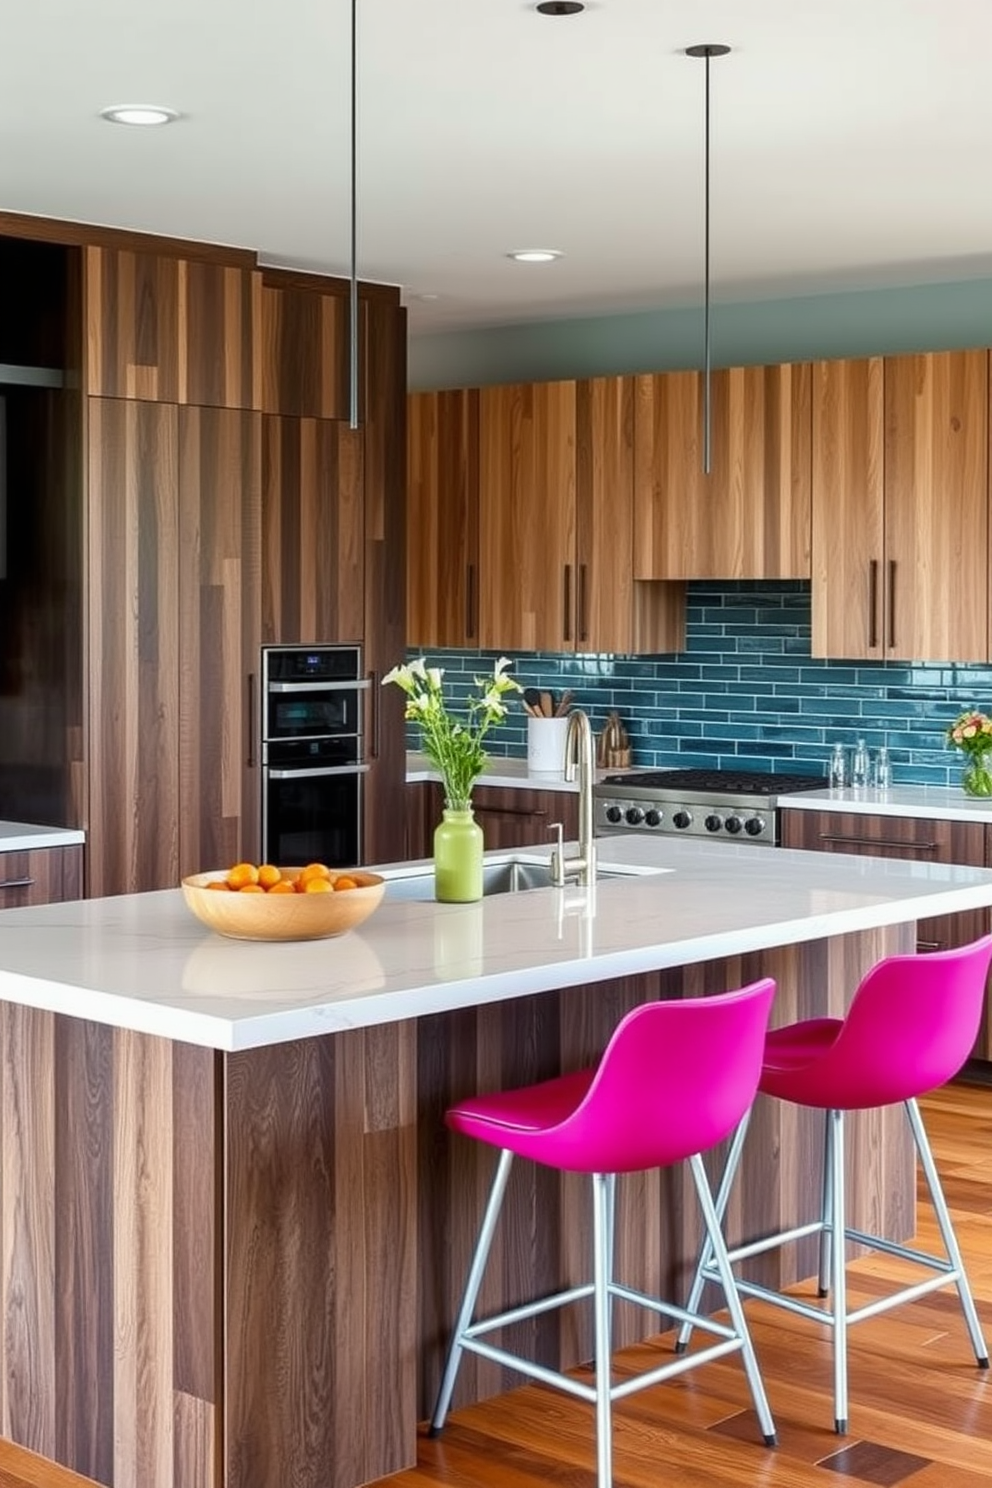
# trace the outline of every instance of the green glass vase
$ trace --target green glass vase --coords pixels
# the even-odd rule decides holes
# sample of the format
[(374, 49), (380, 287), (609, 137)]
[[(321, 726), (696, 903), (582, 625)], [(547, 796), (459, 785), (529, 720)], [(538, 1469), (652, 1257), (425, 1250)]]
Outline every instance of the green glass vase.
[(475, 820), (472, 807), (462, 808), (446, 808), (434, 834), (435, 896), (437, 902), (466, 903), (481, 900), (483, 891), (483, 831)]
[(965, 794), (977, 798), (992, 798), (992, 752), (986, 751), (971, 756), (962, 773), (962, 787)]

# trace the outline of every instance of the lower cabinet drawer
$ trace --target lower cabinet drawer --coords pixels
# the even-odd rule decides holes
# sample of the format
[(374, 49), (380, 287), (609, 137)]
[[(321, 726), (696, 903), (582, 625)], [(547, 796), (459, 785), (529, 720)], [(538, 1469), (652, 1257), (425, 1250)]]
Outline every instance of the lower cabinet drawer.
[(0, 909), (67, 901), (81, 898), (83, 893), (83, 846), (79, 844), (62, 847), (42, 848), (21, 852), (0, 852)]

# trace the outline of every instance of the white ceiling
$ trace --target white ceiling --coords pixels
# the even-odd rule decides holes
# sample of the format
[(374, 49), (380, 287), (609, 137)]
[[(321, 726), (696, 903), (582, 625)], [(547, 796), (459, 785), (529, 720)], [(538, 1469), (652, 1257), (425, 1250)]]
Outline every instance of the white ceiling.
[[(699, 302), (701, 296), (704, 64), (684, 57), (687, 44), (719, 41), (734, 51), (712, 65), (712, 274), (715, 299), (767, 298), (842, 288), (980, 277), (992, 272), (992, 0), (592, 0), (579, 16), (555, 20), (537, 14), (530, 0), (358, 0), (358, 267), (361, 277), (402, 285), (412, 334)], [(347, 275), (349, 271), (349, 0), (4, 0), (0, 72), (0, 208), (250, 247), (266, 262)], [(160, 102), (181, 111), (182, 121), (161, 130), (128, 130), (99, 120), (100, 108), (120, 102)], [(565, 256), (549, 266), (520, 266), (504, 255), (531, 246), (558, 248)]]

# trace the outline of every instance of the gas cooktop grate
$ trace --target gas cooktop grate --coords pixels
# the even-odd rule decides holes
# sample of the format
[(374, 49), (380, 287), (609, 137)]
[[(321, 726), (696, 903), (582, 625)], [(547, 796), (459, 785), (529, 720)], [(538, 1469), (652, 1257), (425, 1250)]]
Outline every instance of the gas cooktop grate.
[(746, 794), (773, 796), (827, 787), (826, 776), (722, 769), (675, 769), (671, 770), (631, 772), (606, 776), (601, 784), (632, 788), (680, 792), (691, 791), (707, 791), (728, 794)]

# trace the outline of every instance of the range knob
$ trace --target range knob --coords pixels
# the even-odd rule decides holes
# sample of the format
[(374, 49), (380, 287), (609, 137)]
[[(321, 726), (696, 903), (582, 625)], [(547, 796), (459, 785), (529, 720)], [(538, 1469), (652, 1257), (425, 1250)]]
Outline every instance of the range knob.
[(726, 819), (725, 826), (726, 831), (735, 836), (741, 832), (743, 824), (739, 816), (732, 815)]
[(611, 824), (615, 825), (620, 823), (623, 819), (623, 813), (620, 807), (614, 804), (612, 804), (606, 807), (605, 814), (606, 820)]
[(629, 825), (634, 826), (640, 825), (644, 819), (644, 814), (642, 809), (638, 806), (630, 806), (626, 812), (626, 820)]
[(661, 811), (655, 808), (651, 808), (645, 814), (645, 824), (649, 827), (655, 828), (659, 826), (662, 819), (662, 815)]
[(765, 828), (765, 820), (759, 816), (753, 816), (745, 820), (744, 826), (745, 832), (754, 837), (758, 836)]
[(673, 819), (674, 826), (679, 829), (684, 830), (688, 828), (692, 822), (692, 815), (686, 810), (682, 809), (674, 814)]
[(704, 824), (705, 828), (708, 832), (713, 833), (720, 831), (723, 825), (722, 819), (719, 815), (711, 814), (705, 818)]

